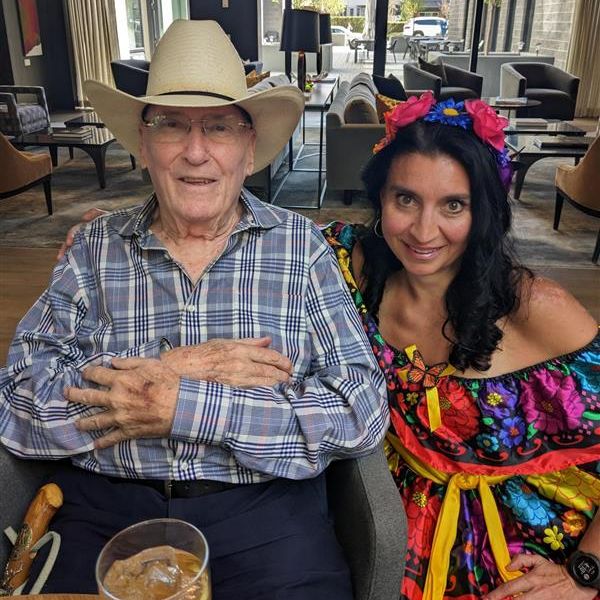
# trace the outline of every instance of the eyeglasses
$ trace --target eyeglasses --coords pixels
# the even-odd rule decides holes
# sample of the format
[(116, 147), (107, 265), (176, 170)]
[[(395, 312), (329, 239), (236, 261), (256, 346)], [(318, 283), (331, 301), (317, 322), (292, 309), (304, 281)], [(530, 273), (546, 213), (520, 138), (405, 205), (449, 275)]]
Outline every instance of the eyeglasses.
[(143, 124), (149, 131), (152, 141), (156, 143), (174, 143), (183, 142), (189, 134), (194, 123), (200, 124), (203, 135), (212, 142), (221, 143), (232, 143), (246, 131), (252, 129), (252, 123), (240, 121), (240, 116), (234, 115), (216, 116), (198, 120), (189, 119), (183, 116), (156, 115), (149, 121), (144, 121)]

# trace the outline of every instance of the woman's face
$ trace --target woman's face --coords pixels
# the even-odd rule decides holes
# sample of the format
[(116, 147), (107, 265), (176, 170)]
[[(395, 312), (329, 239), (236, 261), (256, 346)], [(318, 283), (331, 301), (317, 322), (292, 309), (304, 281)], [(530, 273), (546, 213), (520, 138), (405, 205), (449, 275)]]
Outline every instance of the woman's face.
[(391, 163), (386, 182), (381, 192), (381, 224), (383, 235), (390, 248), (409, 274), (420, 276), (427, 276), (443, 272), (453, 276), (458, 271), (460, 260), (466, 248), (472, 221), (469, 177), (459, 162), (446, 155), (431, 156), (414, 153), (396, 157)]

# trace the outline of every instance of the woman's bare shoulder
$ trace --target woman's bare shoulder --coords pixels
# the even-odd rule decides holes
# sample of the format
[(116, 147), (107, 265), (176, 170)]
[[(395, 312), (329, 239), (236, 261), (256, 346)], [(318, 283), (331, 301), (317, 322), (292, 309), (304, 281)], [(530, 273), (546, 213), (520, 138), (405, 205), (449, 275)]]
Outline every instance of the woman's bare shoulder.
[(598, 331), (598, 324), (587, 310), (568, 291), (555, 281), (541, 277), (535, 276), (522, 281), (520, 297), (520, 305), (512, 319), (512, 325), (531, 346), (540, 350), (549, 357), (558, 356), (577, 350), (593, 340)]

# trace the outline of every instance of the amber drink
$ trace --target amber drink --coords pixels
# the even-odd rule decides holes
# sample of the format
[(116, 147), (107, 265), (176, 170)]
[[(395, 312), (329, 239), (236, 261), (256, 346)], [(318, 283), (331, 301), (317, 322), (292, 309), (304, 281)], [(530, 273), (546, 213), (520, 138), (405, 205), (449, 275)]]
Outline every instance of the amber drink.
[(96, 567), (96, 576), (100, 595), (110, 600), (211, 600), (210, 577), (208, 567), (208, 546), (202, 533), (189, 523), (173, 519), (157, 519), (140, 523), (121, 531), (109, 541), (100, 554)]

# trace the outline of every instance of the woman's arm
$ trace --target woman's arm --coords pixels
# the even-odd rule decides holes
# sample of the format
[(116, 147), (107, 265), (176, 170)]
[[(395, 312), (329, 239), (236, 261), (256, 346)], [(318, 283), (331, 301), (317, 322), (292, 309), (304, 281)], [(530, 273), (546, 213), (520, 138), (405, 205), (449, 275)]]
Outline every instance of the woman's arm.
[(584, 347), (592, 341), (598, 332), (598, 324), (589, 312), (566, 290), (555, 281), (536, 276), (530, 283), (524, 283), (521, 295), (521, 302), (515, 320), (523, 338), (526, 339), (531, 352), (537, 352), (545, 358), (564, 355)]

